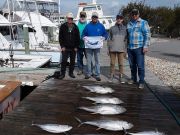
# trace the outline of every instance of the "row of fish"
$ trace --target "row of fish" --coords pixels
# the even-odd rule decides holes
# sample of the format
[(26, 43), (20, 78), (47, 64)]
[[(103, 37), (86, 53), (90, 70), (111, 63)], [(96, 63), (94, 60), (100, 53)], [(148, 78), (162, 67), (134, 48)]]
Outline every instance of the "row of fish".
[[(100, 104), (99, 105), (88, 107), (79, 107), (79, 109), (82, 109), (86, 111), (92, 112), (93, 114), (112, 115), (121, 114), (127, 111), (126, 110), (124, 107), (118, 105), (124, 103), (123, 101), (115, 97), (101, 96), (97, 96), (99, 97), (82, 97), (85, 99), (92, 101), (96, 104)], [(101, 120), (91, 121), (81, 122), (81, 120), (77, 118), (75, 119), (80, 122), (80, 126), (84, 124), (92, 125), (98, 127), (98, 129), (104, 129), (112, 131), (119, 131), (123, 130), (126, 135), (164, 135), (164, 133), (161, 133), (157, 131), (148, 131), (136, 133), (129, 133), (125, 130), (130, 129), (133, 127), (133, 124), (126, 121), (118, 120)], [(114, 91), (112, 88), (99, 86), (82, 86), (91, 92), (99, 94), (106, 94), (113, 93)]]
[[(85, 99), (92, 101), (98, 105), (87, 107), (80, 107), (78, 108), (89, 112), (90, 112), (94, 114), (109, 115), (113, 115), (120, 114), (126, 112), (126, 109), (123, 107), (118, 105), (124, 103), (123, 101), (119, 99), (114, 97), (103, 96), (99, 96), (97, 97), (82, 97)], [(125, 130), (127, 130), (132, 128), (133, 126), (133, 124), (126, 122), (128, 121), (118, 120), (112, 120), (106, 119), (102, 120), (88, 121), (82, 122), (79, 118), (75, 117), (76, 120), (80, 123), (78, 127), (85, 124), (86, 124), (98, 127), (97, 128), (97, 130), (103, 129), (111, 131), (121, 131), (123, 130), (125, 135), (164, 135), (164, 133), (161, 133), (157, 131), (148, 131), (136, 133), (130, 133)], [(53, 133), (65, 133), (71, 130), (72, 128), (73, 127), (68, 125), (48, 124), (32, 124), (32, 126), (36, 126), (42, 129), (43, 130)], [(112, 93), (115, 91), (114, 90), (108, 87), (96, 86), (82, 86), (91, 92), (97, 93), (100, 94), (105, 94)]]

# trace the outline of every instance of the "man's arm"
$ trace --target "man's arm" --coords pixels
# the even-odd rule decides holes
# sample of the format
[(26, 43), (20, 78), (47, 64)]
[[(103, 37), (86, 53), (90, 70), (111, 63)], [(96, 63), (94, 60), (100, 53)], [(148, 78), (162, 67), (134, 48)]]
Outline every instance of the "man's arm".
[(104, 26), (105, 25), (102, 25), (102, 29), (103, 35), (102, 35), (105, 39), (106, 41), (108, 37), (108, 34)]
[(76, 43), (75, 44), (77, 49), (79, 47), (80, 43), (80, 33), (78, 28), (75, 24), (76, 36), (75, 40), (76, 38)]
[(151, 34), (150, 33), (150, 29), (147, 21), (145, 21), (142, 29), (143, 34), (144, 38), (144, 43), (143, 47), (145, 48), (149, 48), (148, 47), (150, 44), (150, 38)]
[(66, 47), (64, 45), (63, 38), (64, 40), (63, 35), (63, 24), (60, 28), (59, 33), (59, 41), (61, 48), (62, 48)]

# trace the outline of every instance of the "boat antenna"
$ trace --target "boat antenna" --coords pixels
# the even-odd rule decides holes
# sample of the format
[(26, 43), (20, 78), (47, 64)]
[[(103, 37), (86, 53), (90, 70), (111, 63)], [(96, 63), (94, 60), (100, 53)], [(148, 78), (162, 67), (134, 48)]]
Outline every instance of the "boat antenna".
[(93, 0), (92, 3), (95, 4), (97, 3), (97, 0)]
[[(9, 14), (8, 19), (10, 23), (9, 29), (10, 33), (10, 36), (13, 37), (14, 42), (15, 40), (15, 35), (13, 31), (13, 28), (11, 16), (11, 12), (10, 1), (12, 5), (12, 1), (10, 0), (11, 1), (7, 0), (7, 4), (9, 12)], [(12, 66), (14, 69), (14, 58), (13, 60), (14, 51), (12, 41), (9, 48), (9, 52), (10, 60), (12, 62)]]

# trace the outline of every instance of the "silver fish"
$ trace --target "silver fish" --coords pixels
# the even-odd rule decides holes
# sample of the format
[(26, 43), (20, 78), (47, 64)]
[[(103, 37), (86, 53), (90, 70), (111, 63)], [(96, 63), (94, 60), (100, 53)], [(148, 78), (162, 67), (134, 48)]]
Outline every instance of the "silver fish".
[(39, 124), (32, 124), (32, 126), (36, 126), (41, 128), (41, 129), (51, 133), (64, 133), (72, 129), (72, 127), (68, 125), (64, 125), (52, 124), (41, 124), (43, 125)]
[(112, 88), (99, 86), (97, 85), (93, 86), (82, 86), (85, 88), (91, 91), (92, 92), (102, 94), (113, 93), (114, 91)]
[(124, 107), (116, 105), (104, 104), (100, 105), (99, 105), (88, 107), (79, 107), (80, 109), (91, 112), (95, 114), (110, 115), (114, 115), (124, 113), (126, 110)]
[(164, 135), (166, 134), (156, 131), (143, 131), (145, 132), (134, 133), (130, 133), (126, 132), (125, 135)]
[(101, 104), (118, 104), (125, 103), (123, 101), (115, 97), (114, 97), (100, 96), (98, 97), (84, 97), (82, 98), (87, 99), (93, 101), (98, 104), (98, 103)]
[(75, 118), (79, 123), (80, 121), (80, 123), (79, 127), (84, 124), (92, 125), (98, 127), (98, 129), (96, 130), (103, 129), (111, 131), (120, 131), (125, 129), (125, 130), (129, 129), (133, 127), (133, 124), (126, 122), (128, 121), (116, 120), (103, 120), (91, 121), (81, 122), (81, 121), (80, 119), (75, 117)]

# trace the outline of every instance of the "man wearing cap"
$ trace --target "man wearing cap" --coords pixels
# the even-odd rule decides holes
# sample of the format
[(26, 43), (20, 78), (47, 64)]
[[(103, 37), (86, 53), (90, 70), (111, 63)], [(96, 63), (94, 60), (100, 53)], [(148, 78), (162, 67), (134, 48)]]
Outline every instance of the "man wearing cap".
[[(103, 40), (106, 39), (107, 39), (107, 33), (104, 26), (98, 20), (98, 14), (97, 12), (93, 12), (92, 15), (92, 21), (86, 25), (86, 26), (83, 32), (83, 36), (86, 44), (87, 43), (90, 43), (91, 46), (87, 47), (86, 45), (86, 47), (87, 61), (87, 72), (85, 78), (86, 79), (88, 79), (93, 75), (92, 70), (93, 56), (94, 56), (95, 62), (95, 73), (96, 79), (97, 81), (101, 81), (100, 74), (100, 63), (99, 59), (100, 53), (100, 48), (102, 47), (98, 47), (97, 43), (98, 44), (103, 43)], [(92, 40), (94, 40), (100, 38), (102, 38), (93, 43), (89, 41), (87, 42), (87, 40), (88, 38)]]
[(70, 55), (69, 77), (70, 76), (71, 78), (75, 78), (74, 73), (73, 74), (74, 69), (76, 53), (80, 43), (80, 36), (78, 28), (74, 22), (73, 24), (73, 18), (74, 18), (72, 13), (68, 13), (66, 17), (68, 21), (61, 25), (59, 33), (59, 40), (61, 48), (62, 54), (61, 71), (61, 73), (59, 79), (63, 79), (65, 77), (67, 61), (67, 60)]
[(116, 17), (116, 21), (115, 25), (110, 28), (109, 32), (109, 36), (107, 44), (108, 46), (108, 53), (110, 56), (110, 80), (112, 83), (115, 73), (115, 65), (116, 57), (118, 58), (119, 72), (119, 80), (121, 83), (125, 83), (125, 79), (123, 77), (124, 72), (123, 70), (124, 56), (126, 55), (126, 51), (127, 49), (125, 44), (127, 32), (126, 31), (126, 26), (123, 25), (124, 18), (122, 14), (118, 14)]
[(82, 33), (84, 29), (87, 24), (86, 16), (86, 12), (82, 11), (81, 13), (80, 11), (80, 18), (78, 22), (77, 23), (78, 28), (80, 33), (80, 44), (78, 48), (77, 55), (77, 59), (78, 71), (77, 75), (81, 75), (83, 72), (83, 65), (84, 67), (83, 62), (83, 58), (85, 54), (86, 56), (85, 51), (84, 41), (82, 37)]
[(127, 48), (129, 62), (131, 71), (131, 79), (128, 83), (130, 84), (138, 82), (137, 81), (137, 72), (138, 70), (139, 82), (139, 88), (142, 89), (144, 88), (145, 67), (144, 61), (145, 57), (144, 59), (145, 52), (146, 54), (148, 50), (148, 46), (150, 45), (150, 29), (147, 21), (140, 18), (139, 15), (139, 10), (135, 9), (134, 8), (131, 12), (131, 19), (127, 25), (128, 43), (128, 50)]

